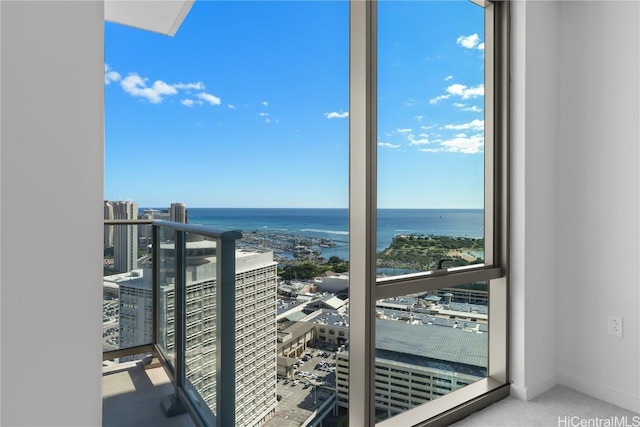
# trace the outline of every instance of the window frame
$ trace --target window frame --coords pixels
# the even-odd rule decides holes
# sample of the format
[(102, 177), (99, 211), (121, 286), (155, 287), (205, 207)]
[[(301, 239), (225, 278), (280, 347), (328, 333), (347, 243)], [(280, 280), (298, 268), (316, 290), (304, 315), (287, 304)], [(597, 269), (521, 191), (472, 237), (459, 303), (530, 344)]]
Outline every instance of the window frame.
[(377, 300), (485, 280), (489, 283), (489, 333), (487, 377), (428, 403), (414, 408), (376, 424), (383, 427), (395, 425), (445, 425), (465, 416), (469, 413), (509, 395), (508, 375), (509, 221), (509, 151), (508, 147), (509, 125), (509, 1), (473, 1), (485, 10), (485, 260), (482, 264), (380, 279), (376, 279), (377, 197), (377, 0), (350, 0), (350, 53), (349, 79), (350, 94), (349, 153), (350, 309), (349, 358), (360, 362), (349, 367), (349, 425), (375, 426), (375, 304)]

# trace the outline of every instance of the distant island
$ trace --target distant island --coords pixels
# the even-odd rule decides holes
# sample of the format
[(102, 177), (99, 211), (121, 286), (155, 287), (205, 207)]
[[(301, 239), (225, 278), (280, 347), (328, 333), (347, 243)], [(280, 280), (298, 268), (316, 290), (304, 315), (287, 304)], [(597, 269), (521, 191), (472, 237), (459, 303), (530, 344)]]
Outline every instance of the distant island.
[(377, 267), (392, 268), (415, 269), (421, 271), (436, 270), (439, 260), (449, 260), (444, 263), (444, 267), (464, 266), (483, 262), (484, 244), (484, 238), (477, 239), (465, 237), (437, 236), (430, 235), (413, 234), (409, 235), (398, 235), (394, 237), (390, 246), (378, 253), (377, 262)]
[[(484, 239), (478, 239), (463, 237), (441, 236), (413, 234), (410, 235), (396, 235), (389, 246), (377, 255), (377, 268), (413, 269), (419, 271), (427, 271), (436, 269), (440, 260), (447, 260), (442, 266), (447, 267), (463, 266), (485, 262), (482, 257), (484, 250)], [(299, 279), (310, 279), (328, 270), (340, 273), (348, 271), (348, 262), (335, 256), (326, 260), (320, 257), (313, 260), (286, 260), (281, 263), (279, 274), (284, 280)]]

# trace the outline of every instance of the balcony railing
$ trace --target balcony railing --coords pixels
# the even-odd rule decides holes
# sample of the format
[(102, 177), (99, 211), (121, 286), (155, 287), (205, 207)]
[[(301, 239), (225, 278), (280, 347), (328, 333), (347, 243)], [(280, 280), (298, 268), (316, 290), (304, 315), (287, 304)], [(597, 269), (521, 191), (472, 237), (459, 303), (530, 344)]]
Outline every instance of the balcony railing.
[(104, 345), (103, 360), (131, 358), (141, 354), (150, 354), (158, 359), (171, 379), (175, 391), (161, 402), (167, 416), (188, 412), (197, 426), (235, 426), (235, 301), (236, 241), (243, 236), (238, 230), (225, 232), (187, 224), (156, 220), (105, 220), (105, 260), (103, 330)]

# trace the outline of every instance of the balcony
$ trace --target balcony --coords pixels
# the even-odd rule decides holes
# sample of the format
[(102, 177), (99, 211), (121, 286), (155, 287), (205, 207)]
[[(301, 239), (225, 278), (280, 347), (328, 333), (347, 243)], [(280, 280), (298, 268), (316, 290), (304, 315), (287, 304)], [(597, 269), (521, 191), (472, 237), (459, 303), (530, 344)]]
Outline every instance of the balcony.
[(103, 286), (103, 422), (105, 426), (169, 425), (174, 426), (235, 426), (236, 393), (235, 336), (235, 296), (236, 242), (243, 235), (237, 231), (223, 232), (180, 223), (152, 220), (105, 220), (105, 274)]
[(127, 362), (103, 368), (102, 388), (103, 392), (103, 427), (134, 427), (142, 425), (148, 425), (158, 427), (191, 427), (195, 425), (189, 415), (185, 413), (167, 418), (159, 404), (163, 398), (174, 393), (174, 387), (164, 369), (156, 364), (145, 364), (141, 362)]

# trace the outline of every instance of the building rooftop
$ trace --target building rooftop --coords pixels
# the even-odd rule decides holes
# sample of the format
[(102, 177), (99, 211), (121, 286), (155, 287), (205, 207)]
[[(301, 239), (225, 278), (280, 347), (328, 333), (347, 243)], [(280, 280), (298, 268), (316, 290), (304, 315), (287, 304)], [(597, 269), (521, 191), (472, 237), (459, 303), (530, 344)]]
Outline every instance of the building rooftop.
[(423, 357), (432, 359), (481, 367), (487, 367), (487, 346), (488, 334), (471, 332), (459, 328), (447, 327), (441, 327), (437, 325), (416, 325), (404, 322), (382, 319), (376, 319), (376, 348), (385, 351)]
[(277, 315), (278, 317), (288, 312), (293, 311), (299, 311), (305, 303), (305, 301), (288, 299), (290, 300), (283, 300), (281, 299), (277, 301)]

